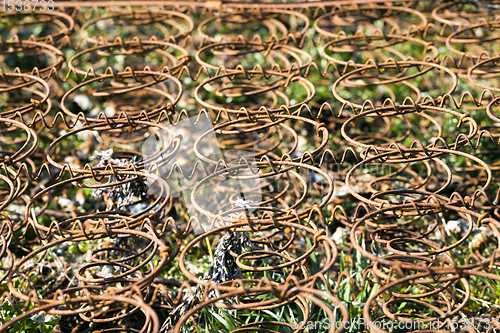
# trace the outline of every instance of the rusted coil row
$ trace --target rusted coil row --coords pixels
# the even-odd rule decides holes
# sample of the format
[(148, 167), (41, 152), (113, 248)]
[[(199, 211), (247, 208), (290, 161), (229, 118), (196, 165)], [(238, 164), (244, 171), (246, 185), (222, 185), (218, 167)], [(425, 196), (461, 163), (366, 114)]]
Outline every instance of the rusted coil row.
[[(225, 327), (228, 332), (298, 332), (315, 330), (264, 314), (292, 312), (300, 323), (328, 319), (328, 332), (342, 332), (353, 319), (352, 305), (339, 290), (347, 284), (360, 291), (367, 282), (373, 287), (358, 311), (366, 324), (357, 331), (388, 332), (383, 322), (421, 323), (419, 331), (453, 331), (446, 319), (456, 323), (479, 297), (471, 280), (482, 278), (483, 295), (489, 293), (500, 278), (496, 267), (500, 245), (499, 128), (497, 68), (499, 63), (497, 6), (470, 1), (435, 3), (409, 1), (397, 4), (375, 3), (340, 5), (303, 4), (297, 10), (232, 7), (216, 8), (213, 2), (200, 9), (180, 2), (175, 8), (98, 7), (28, 13), (3, 12), (0, 48), (0, 282), (3, 300), (17, 312), (13, 319), (2, 317), (1, 331), (13, 331), (22, 321), (60, 319), (55, 329), (61, 332), (194, 332), (207, 326), (207, 312), (218, 316), (238, 314), (237, 327)], [(346, 252), (369, 263), (354, 275), (344, 267)], [(486, 317), (483, 308), (476, 315)]]

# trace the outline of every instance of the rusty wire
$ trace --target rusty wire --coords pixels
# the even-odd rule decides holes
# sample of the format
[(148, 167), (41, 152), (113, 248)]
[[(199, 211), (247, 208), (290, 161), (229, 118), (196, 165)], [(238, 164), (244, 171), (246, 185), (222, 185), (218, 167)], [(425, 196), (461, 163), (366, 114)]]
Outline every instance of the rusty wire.
[[(0, 331), (11, 331), (24, 319), (62, 317), (56, 328), (59, 332), (184, 332), (202, 328), (205, 309), (235, 311), (248, 319), (230, 332), (315, 332), (282, 319), (261, 319), (260, 311), (295, 311), (302, 322), (317, 319), (320, 311), (333, 325), (323, 331), (342, 332), (353, 317), (340, 289), (347, 284), (359, 293), (366, 282), (376, 285), (359, 312), (366, 324), (357, 331), (388, 332), (380, 323), (387, 320), (423, 324), (417, 332), (452, 332), (449, 322), (462, 323), (471, 303), (494, 290), (500, 279), (496, 264), (500, 253), (500, 129), (498, 70), (500, 51), (498, 47), (499, 7), (493, 0), (434, 2), (419, 1), (297, 2), (251, 4), (222, 1), (185, 1), (147, 7), (121, 0), (106, 8), (92, 1), (44, 12), (3, 12), (0, 16), (0, 284), (3, 302), (15, 309), (16, 317), (1, 322)], [(344, 267), (355, 255), (369, 263), (358, 270), (356, 278)], [(204, 253), (211, 261), (206, 267), (192, 260), (195, 253)], [(482, 308), (473, 314), (484, 328), (488, 315)], [(482, 278), (482, 295), (474, 294), (471, 280)], [(166, 271), (175, 273), (176, 278), (164, 278)]]

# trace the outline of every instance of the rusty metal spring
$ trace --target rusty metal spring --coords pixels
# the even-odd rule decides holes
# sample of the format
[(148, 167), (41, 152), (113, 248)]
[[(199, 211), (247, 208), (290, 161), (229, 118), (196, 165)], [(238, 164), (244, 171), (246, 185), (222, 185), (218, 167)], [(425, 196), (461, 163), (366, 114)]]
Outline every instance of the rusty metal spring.
[[(20, 322), (59, 317), (56, 332), (195, 332), (207, 326), (206, 313), (236, 313), (246, 320), (224, 332), (316, 332), (281, 318), (270, 319), (261, 313), (293, 311), (302, 324), (322, 318), (332, 323), (323, 332), (390, 332), (383, 322), (396, 321), (419, 326), (414, 332), (451, 332), (471, 316), (479, 320), (470, 332), (499, 330), (498, 321), (491, 321), (500, 305), (490, 301), (500, 278), (497, 263), (500, 252), (500, 88), (498, 84), (500, 9), (496, 1), (354, 1), (307, 2), (149, 1), (143, 7), (132, 2), (54, 1), (55, 11), (5, 11), (0, 14), (0, 301), (15, 310), (12, 318), (1, 315), (0, 332), (14, 332)], [(355, 312), (353, 301), (367, 284), (372, 288)], [(362, 317), (364, 325), (349, 330), (347, 324)], [(345, 265), (358, 257), (354, 275)], [(348, 284), (353, 292), (340, 292)]]

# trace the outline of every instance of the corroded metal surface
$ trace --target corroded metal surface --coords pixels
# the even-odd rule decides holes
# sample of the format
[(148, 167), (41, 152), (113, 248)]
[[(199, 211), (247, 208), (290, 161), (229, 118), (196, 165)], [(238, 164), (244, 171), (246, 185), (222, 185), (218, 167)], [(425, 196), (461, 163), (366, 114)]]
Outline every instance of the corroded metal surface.
[[(482, 7), (476, 1), (434, 2), (410, 1), (377, 3), (373, 1), (343, 2), (235, 3), (224, 1), (150, 2), (158, 7), (132, 7), (136, 3), (60, 2), (54, 11), (28, 13), (2, 12), (0, 51), (0, 276), (2, 300), (18, 308), (18, 317), (2, 322), (1, 331), (12, 329), (18, 322), (41, 314), (65, 318), (56, 328), (62, 332), (172, 332), (194, 331), (205, 308), (236, 310), (249, 320), (231, 332), (303, 332), (285, 320), (261, 321), (255, 311), (295, 308), (305, 322), (320, 310), (334, 325), (326, 331), (343, 331), (352, 316), (337, 294), (340, 283), (349, 283), (359, 292), (366, 280), (377, 284), (361, 312), (367, 332), (387, 332), (376, 323), (387, 319), (425, 324), (419, 331), (452, 331), (445, 320), (460, 321), (471, 297), (471, 278), (488, 278), (483, 294), (500, 280), (496, 265), (500, 247), (499, 171), (500, 109), (498, 77), (500, 11), (493, 1)], [(370, 263), (362, 272), (364, 281), (355, 281), (339, 264), (340, 252), (357, 253)], [(196, 252), (208, 253), (214, 262), (202, 273), (191, 262)], [(165, 270), (178, 272), (175, 278), (164, 279)], [(439, 320), (440, 327), (424, 326)]]

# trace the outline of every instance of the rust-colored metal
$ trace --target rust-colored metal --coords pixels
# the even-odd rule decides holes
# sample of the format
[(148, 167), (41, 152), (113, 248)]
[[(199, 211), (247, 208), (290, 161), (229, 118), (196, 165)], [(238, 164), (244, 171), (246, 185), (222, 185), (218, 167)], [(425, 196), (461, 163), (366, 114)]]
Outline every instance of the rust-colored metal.
[[(388, 320), (421, 325), (417, 332), (452, 332), (450, 323), (465, 324), (469, 303), (479, 298), (470, 280), (484, 278), (483, 294), (492, 292), (500, 276), (497, 270), (500, 251), (500, 146), (498, 15), (497, 2), (482, 0), (434, 2), (410, 1), (235, 2), (231, 1), (54, 1), (54, 11), (2, 12), (0, 50), (0, 274), (1, 301), (9, 303), (18, 316), (1, 322), (0, 332), (8, 332), (23, 320), (60, 316), (58, 332), (191, 332), (204, 329), (204, 310), (236, 312), (248, 319), (230, 332), (315, 332), (305, 325), (322, 313), (331, 325), (323, 331), (342, 332), (354, 318), (339, 289), (348, 283), (359, 293), (366, 281), (377, 286), (358, 311), (366, 324), (357, 331), (389, 332), (381, 323)], [(356, 281), (347, 269), (340, 271), (341, 250), (369, 262)], [(259, 316), (267, 311), (288, 312), (291, 306), (304, 326)], [(490, 317), (484, 311), (475, 313), (481, 327)], [(196, 259), (210, 258), (210, 270)]]

